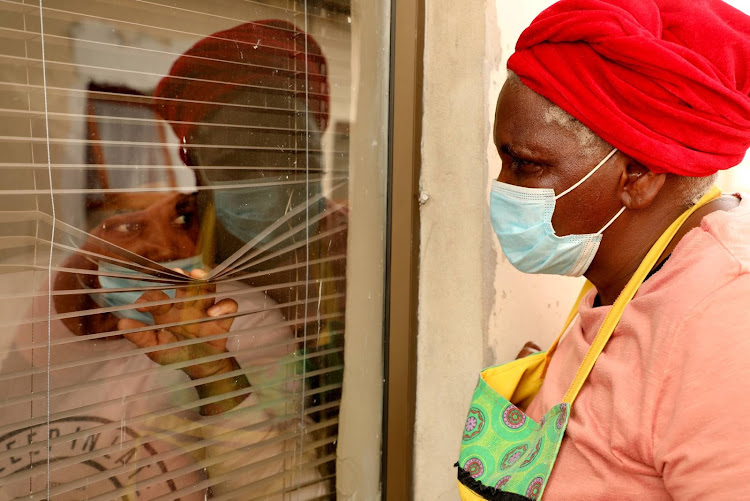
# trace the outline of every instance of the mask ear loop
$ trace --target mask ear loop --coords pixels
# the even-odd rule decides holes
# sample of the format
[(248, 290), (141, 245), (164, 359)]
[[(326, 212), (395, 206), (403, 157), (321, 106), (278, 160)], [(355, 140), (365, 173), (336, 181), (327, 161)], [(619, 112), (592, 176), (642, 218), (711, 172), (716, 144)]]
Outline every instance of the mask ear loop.
[(611, 152), (595, 167), (586, 175), (580, 180), (572, 186), (567, 189), (558, 195), (554, 196), (555, 200), (556, 200), (562, 197), (572, 191), (583, 183), (596, 172), (600, 168), (618, 151), (617, 148), (613, 148)]
[(626, 209), (624, 205), (613, 218), (598, 232), (597, 231), (597, 235), (601, 235), (611, 224), (613, 224)]

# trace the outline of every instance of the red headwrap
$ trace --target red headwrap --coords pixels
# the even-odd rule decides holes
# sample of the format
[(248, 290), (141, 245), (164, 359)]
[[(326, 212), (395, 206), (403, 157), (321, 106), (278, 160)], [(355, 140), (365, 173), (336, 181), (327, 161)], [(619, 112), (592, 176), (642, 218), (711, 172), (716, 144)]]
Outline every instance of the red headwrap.
[(540, 14), (522, 34), (507, 65), (525, 84), (574, 116), (609, 143), (656, 172), (668, 172), (688, 176), (706, 176), (740, 163), (750, 143), (750, 17), (719, 0), (561, 0)]
[[(155, 90), (156, 109), (172, 126), (180, 141), (189, 143), (192, 131), (206, 116), (231, 99), (243, 88), (288, 94), (306, 102), (308, 111), (313, 115), (321, 131), (327, 127), (329, 98), (326, 61), (317, 42), (294, 25), (282, 20), (264, 20), (243, 24), (201, 39), (174, 63), (168, 75), (162, 79)], [(181, 157), (185, 160), (185, 152), (181, 149)]]

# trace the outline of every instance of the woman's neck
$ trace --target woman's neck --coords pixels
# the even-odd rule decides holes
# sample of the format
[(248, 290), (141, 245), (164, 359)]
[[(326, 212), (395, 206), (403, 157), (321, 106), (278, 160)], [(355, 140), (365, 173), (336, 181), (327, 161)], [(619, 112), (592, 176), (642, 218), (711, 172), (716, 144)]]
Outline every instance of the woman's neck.
[[(682, 208), (661, 210), (655, 208), (653, 210), (639, 214), (628, 221), (624, 221), (625, 231), (613, 225), (612, 230), (620, 229), (619, 238), (603, 240), (602, 245), (585, 277), (597, 287), (602, 305), (612, 305), (634, 274), (653, 245), (674, 220), (683, 212)], [(671, 254), (682, 239), (693, 229), (699, 226), (704, 217), (713, 212), (731, 210), (739, 205), (739, 198), (732, 196), (724, 196), (710, 202), (696, 211), (688, 218), (662, 253), (654, 266), (657, 266)]]

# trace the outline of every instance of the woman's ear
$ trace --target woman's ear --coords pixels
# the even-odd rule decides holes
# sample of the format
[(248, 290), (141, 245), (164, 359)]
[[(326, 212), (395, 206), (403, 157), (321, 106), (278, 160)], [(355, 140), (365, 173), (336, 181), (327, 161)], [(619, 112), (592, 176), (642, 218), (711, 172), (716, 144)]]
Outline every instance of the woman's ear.
[(621, 159), (625, 164), (621, 176), (619, 189), (621, 202), (628, 210), (637, 210), (646, 208), (655, 200), (666, 180), (666, 174), (656, 174), (640, 163), (623, 154)]

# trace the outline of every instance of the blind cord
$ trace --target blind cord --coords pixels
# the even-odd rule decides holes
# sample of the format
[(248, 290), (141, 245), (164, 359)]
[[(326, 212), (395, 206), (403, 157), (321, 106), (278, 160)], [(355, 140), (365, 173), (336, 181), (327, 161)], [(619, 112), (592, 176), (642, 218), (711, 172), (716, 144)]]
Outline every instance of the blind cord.
[[(304, 16), (304, 26), (305, 80), (305, 149), (306, 187), (306, 194), (309, 193), (309, 165), (310, 156), (308, 140), (309, 136), (309, 65), (308, 38), (309, 28), (308, 23), (307, 0), (303, 2)], [(309, 298), (309, 273), (310, 267), (309, 262), (310, 258), (309, 227), (309, 204), (306, 208), (306, 215), (305, 240), (307, 244), (305, 247), (306, 252), (305, 263), (305, 298)], [(300, 412), (300, 424), (301, 432), (298, 465), (298, 483), (302, 478), (303, 468), (302, 470), (305, 435), (305, 424), (304, 413)], [(303, 324), (303, 348), (306, 352), (307, 348), (308, 321)], [(302, 409), (304, 409), (306, 396), (305, 385), (302, 385)], [(306, 364), (302, 365), (302, 375), (304, 381), (306, 377)], [(297, 489), (297, 501), (299, 501), (301, 493), (301, 489)]]
[[(46, 132), (46, 147), (50, 192), (50, 197), (52, 217), (51, 234), (51, 241), (54, 241), (56, 216), (55, 208), (51, 161), (49, 122), (47, 114), (48, 110), (46, 68), (44, 29), (43, 1), (39, 0), (39, 6), (40, 24), (42, 67), (42, 72), (44, 92), (45, 128)], [(47, 381), (47, 418), (46, 422), (47, 434), (47, 456), (46, 460), (47, 476), (47, 499), (50, 499), (51, 471), (50, 467), (51, 455), (50, 433), (51, 425), (49, 409), (51, 408), (51, 396), (50, 392), (51, 384), (51, 378), (50, 371), (47, 371), (46, 377)], [(48, 314), (52, 313), (52, 297), (51, 293), (52, 285), (52, 274), (53, 248), (51, 245), (49, 255), (48, 284), (49, 282), (48, 307)], [(47, 323), (47, 366), (51, 366), (51, 334), (52, 324), (49, 320)]]

